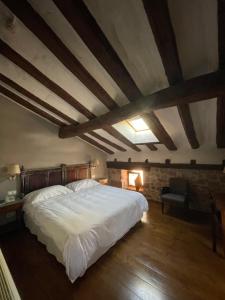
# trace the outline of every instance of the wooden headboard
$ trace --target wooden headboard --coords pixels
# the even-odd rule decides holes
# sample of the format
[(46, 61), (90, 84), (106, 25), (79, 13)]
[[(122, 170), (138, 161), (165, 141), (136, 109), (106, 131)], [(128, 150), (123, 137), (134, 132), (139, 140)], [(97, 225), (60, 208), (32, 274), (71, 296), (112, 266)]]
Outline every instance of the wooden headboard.
[(25, 195), (33, 191), (41, 188), (48, 187), (54, 185), (64, 185), (71, 182), (83, 179), (91, 178), (91, 167), (89, 163), (84, 164), (68, 165), (63, 164), (58, 167), (38, 169), (33, 169), (25, 170), (22, 166), (21, 173), (21, 194)]

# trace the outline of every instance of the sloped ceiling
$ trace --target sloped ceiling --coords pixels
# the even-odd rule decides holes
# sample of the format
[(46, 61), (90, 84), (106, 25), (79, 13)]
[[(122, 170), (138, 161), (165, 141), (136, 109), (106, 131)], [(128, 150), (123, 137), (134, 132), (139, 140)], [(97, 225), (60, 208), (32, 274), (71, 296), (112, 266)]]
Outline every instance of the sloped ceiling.
[[(113, 48), (138, 88), (143, 95), (148, 95), (169, 86), (168, 80), (159, 50), (142, 1), (138, 0), (115, 0), (111, 1), (99, 0), (85, 0), (84, 3)], [(219, 69), (218, 54), (218, 33), (217, 0), (168, 0), (168, 8), (177, 46), (178, 55), (184, 79), (189, 79), (193, 77), (215, 71)], [(71, 72), (23, 22), (8, 8), (11, 1), (0, 1), (0, 37), (3, 42), (15, 51), (90, 111), (95, 116), (99, 116), (110, 111), (93, 92)], [(122, 106), (130, 102), (125, 94), (114, 80), (89, 49), (53, 1), (49, 0), (28, 0), (30, 5), (41, 16), (51, 29), (82, 65), (118, 106)], [(72, 106), (22, 68), (17, 65), (2, 52), (0, 46), (0, 73), (70, 118), (80, 123), (88, 121), (87, 117)], [(200, 148), (192, 151), (216, 151), (217, 147), (216, 140), (217, 129), (216, 124), (217, 98), (195, 103), (189, 105), (194, 128)], [(177, 149), (190, 150), (191, 146), (186, 135), (177, 107), (166, 108), (154, 112), (156, 116), (171, 138)], [(84, 135), (89, 138), (88, 142), (96, 141), (98, 147), (104, 146), (103, 152), (106, 148), (115, 153), (114, 157), (120, 157), (121, 151), (112, 146), (113, 142), (124, 150), (134, 151), (127, 143), (103, 129), (94, 130), (102, 139), (90, 133)], [(43, 110), (65, 124), (70, 124), (67, 120), (38, 104), (5, 82), (1, 81), (1, 85), (10, 91)], [(163, 145), (157, 145), (158, 152), (163, 154), (171, 152)], [(146, 146), (138, 146), (139, 150), (150, 151)], [(224, 155), (220, 150), (220, 158)], [(125, 151), (123, 157), (128, 156)], [(5, 97), (12, 98), (4, 94)]]

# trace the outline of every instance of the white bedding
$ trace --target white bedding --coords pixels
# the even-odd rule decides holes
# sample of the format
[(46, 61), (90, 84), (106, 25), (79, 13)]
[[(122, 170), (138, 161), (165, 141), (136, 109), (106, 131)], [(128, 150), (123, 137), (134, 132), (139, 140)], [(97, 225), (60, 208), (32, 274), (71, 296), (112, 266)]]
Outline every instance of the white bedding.
[(95, 186), (80, 191), (57, 196), (41, 201), (34, 202), (27, 201), (24, 206), (25, 218), (30, 220), (26, 223), (33, 233), (32, 227), (40, 228), (36, 233), (41, 241), (41, 235), (45, 236), (45, 245), (48, 239), (57, 247), (57, 251), (61, 253), (63, 262), (66, 268), (66, 272), (72, 283), (79, 277), (83, 275), (88, 267), (101, 255), (118, 241), (132, 227), (141, 219), (143, 212), (148, 210), (148, 204), (144, 196), (140, 193), (102, 185)]

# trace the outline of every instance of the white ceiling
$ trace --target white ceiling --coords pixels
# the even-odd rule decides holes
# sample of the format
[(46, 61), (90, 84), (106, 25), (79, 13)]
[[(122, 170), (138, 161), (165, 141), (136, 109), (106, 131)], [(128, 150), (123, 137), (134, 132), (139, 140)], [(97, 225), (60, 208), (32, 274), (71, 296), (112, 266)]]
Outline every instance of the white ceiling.
[(184, 78), (187, 79), (214, 71), (218, 69), (218, 39), (217, 6), (217, 0), (168, 0), (171, 19), (176, 38), (177, 45)]
[(104, 32), (106, 36), (126, 67), (132, 77), (135, 81), (142, 93), (146, 95), (154, 92), (168, 86), (168, 83), (162, 63), (153, 35), (153, 34), (143, 7), (142, 1), (130, 0), (118, 0), (110, 1), (98, 0), (94, 1), (90, 0), (84, 0), (93, 15)]
[[(116, 0), (112, 1), (98, 0), (84, 0), (87, 6), (130, 74), (141, 91), (145, 95), (152, 93), (168, 86), (168, 83), (163, 66), (142, 2), (135, 0)], [(218, 69), (217, 7), (217, 0), (169, 0), (169, 9), (174, 30), (183, 74), (185, 79), (213, 71)], [(39, 70), (65, 90), (89, 110), (98, 116), (107, 112), (108, 108), (87, 89), (47, 48), (18, 18), (12, 26), (7, 25), (14, 14), (0, 1), (0, 38), (31, 63)], [(41, 1), (37, 0), (28, 0), (34, 9), (39, 13), (67, 47), (88, 71), (116, 102), (121, 106), (129, 102), (126, 97), (111, 77), (93, 55), (55, 5), (52, 0)], [(81, 123), (87, 121), (87, 118), (17, 66), (0, 54), (1, 72), (14, 81), (32, 93), (70, 117)], [(191, 112), (197, 136), (201, 145), (205, 149), (216, 149), (216, 99), (210, 99), (203, 102), (190, 105)], [(183, 150), (190, 149), (176, 106), (156, 111), (156, 115), (178, 148)], [(96, 132), (115, 143), (129, 149), (126, 145), (116, 139), (100, 128)], [(97, 139), (96, 140), (101, 144), (114, 151), (119, 151)], [(14, 90), (13, 91), (36, 106), (38, 105)], [(169, 151), (162, 144), (157, 151)], [(141, 146), (142, 150), (149, 151), (145, 146)]]

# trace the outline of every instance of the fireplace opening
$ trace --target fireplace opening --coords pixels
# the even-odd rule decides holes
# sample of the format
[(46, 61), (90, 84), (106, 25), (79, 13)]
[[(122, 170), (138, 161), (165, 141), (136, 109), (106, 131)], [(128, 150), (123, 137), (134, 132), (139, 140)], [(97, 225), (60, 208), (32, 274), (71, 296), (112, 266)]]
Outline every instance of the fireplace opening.
[(140, 173), (141, 179), (141, 183), (143, 186), (144, 182), (143, 170), (130, 170), (132, 171), (128, 171), (128, 185), (131, 186), (135, 186), (135, 180)]

